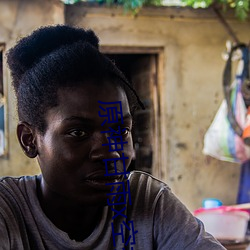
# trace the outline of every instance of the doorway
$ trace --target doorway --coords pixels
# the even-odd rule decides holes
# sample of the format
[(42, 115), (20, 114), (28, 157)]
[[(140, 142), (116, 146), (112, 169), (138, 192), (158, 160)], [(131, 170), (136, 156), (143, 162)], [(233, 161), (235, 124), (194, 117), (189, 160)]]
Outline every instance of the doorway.
[(134, 88), (145, 106), (145, 110), (137, 110), (134, 116), (134, 121), (136, 125), (132, 132), (136, 159), (130, 165), (129, 170), (141, 170), (149, 173), (153, 173), (154, 168), (158, 168), (160, 156), (159, 158), (160, 151), (159, 146), (160, 137), (159, 130), (160, 123), (159, 88), (159, 55), (163, 50), (159, 48), (147, 48), (113, 47), (103, 46), (101, 49), (103, 53), (111, 59), (125, 75), (130, 82), (132, 82)]

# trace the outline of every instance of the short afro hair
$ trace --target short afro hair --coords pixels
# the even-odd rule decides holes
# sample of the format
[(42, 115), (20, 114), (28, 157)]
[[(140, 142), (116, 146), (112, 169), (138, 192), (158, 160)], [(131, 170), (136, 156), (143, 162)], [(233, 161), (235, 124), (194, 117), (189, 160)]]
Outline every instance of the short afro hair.
[(120, 85), (126, 93), (132, 114), (139, 106), (144, 107), (132, 86), (127, 80), (122, 72), (117, 68), (115, 64), (99, 51), (99, 39), (92, 30), (86, 30), (65, 25), (52, 26), (42, 27), (36, 30), (30, 35), (21, 39), (15, 46), (8, 51), (7, 56), (7, 62), (11, 71), (13, 82), (12, 82), (16, 95), (19, 120), (25, 121), (36, 127), (43, 133), (46, 128), (46, 123), (44, 117), (47, 110), (57, 105), (57, 93), (59, 88), (64, 87), (72, 87), (82, 84), (87, 80), (93, 79), (102, 81), (95, 81), (102, 84), (104, 80), (110, 80), (114, 83)]

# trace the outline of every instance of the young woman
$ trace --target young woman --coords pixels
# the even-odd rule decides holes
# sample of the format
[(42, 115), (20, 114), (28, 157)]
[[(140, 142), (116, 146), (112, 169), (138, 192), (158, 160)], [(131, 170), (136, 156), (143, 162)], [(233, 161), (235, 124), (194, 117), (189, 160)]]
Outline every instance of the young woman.
[(111, 61), (98, 51), (98, 39), (93, 31), (65, 26), (54, 26), (40, 28), (27, 37), (20, 40), (16, 46), (9, 51), (7, 59), (13, 79), (13, 85), (16, 93), (19, 122), (17, 128), (17, 135), (24, 153), (31, 158), (36, 157), (41, 169), (41, 175), (16, 178), (6, 177), (0, 180), (0, 249), (31, 249), (35, 250), (46, 249), (82, 249), (86, 250), (127, 249), (141, 250), (158, 249), (180, 250), (185, 249), (224, 249), (214, 238), (205, 232), (202, 223), (193, 217), (185, 207), (171, 192), (167, 185), (148, 174), (135, 171), (128, 175), (127, 170), (133, 157), (133, 148), (131, 132), (133, 112), (142, 105), (136, 93), (124, 76)]

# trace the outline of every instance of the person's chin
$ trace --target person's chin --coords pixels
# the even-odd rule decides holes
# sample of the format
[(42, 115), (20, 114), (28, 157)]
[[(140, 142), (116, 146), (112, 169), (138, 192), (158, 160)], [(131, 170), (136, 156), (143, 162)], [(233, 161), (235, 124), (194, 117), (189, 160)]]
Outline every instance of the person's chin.
[(90, 206), (106, 206), (108, 205), (108, 201), (107, 201), (109, 197), (108, 197), (106, 193), (100, 193), (102, 194), (98, 194), (88, 195), (88, 197), (80, 197), (77, 199), (80, 206), (85, 206), (83, 207)]

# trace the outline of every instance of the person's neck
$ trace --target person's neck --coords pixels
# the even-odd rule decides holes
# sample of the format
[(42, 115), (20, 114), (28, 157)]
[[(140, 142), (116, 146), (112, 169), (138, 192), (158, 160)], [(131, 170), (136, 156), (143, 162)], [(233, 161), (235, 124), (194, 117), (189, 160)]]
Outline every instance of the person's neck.
[(38, 197), (42, 209), (45, 214), (57, 228), (67, 233), (71, 239), (78, 241), (82, 241), (88, 237), (94, 230), (97, 225), (101, 219), (102, 213), (104, 207), (92, 206), (85, 206), (77, 204), (73, 204), (72, 201), (65, 200), (65, 198), (57, 194), (46, 189), (46, 192), (42, 191), (41, 182), (38, 186)]

